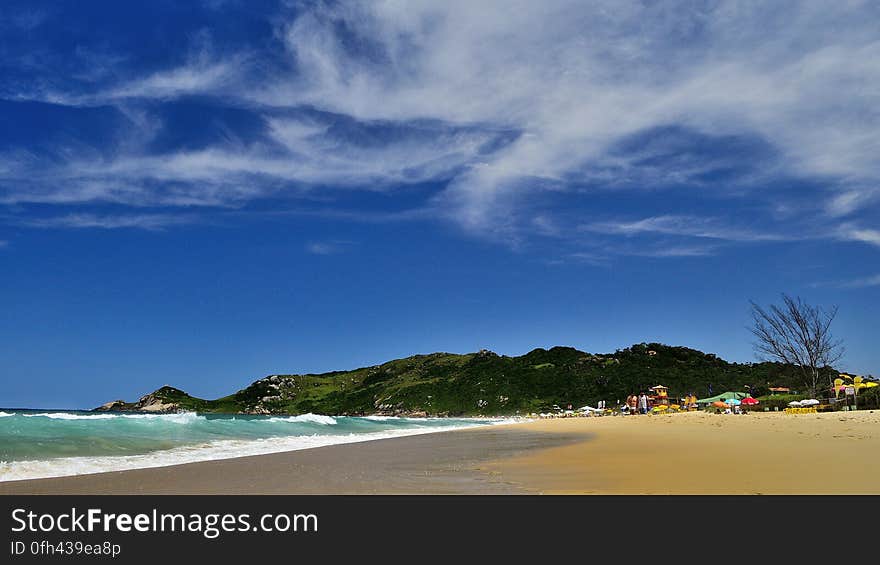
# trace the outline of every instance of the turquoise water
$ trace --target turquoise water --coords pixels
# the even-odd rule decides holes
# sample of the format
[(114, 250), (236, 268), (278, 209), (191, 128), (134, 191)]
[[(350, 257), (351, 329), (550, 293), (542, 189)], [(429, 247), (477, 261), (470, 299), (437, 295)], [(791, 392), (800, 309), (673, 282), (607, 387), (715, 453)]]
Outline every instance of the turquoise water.
[(492, 425), (500, 420), (482, 419), (355, 417), (334, 417), (310, 414), (293, 416), (208, 415), (191, 413), (161, 415), (120, 413), (95, 413), (76, 411), (2, 410), (0, 414), (0, 480), (13, 480), (158, 466), (197, 461), (300, 449), (473, 426)]

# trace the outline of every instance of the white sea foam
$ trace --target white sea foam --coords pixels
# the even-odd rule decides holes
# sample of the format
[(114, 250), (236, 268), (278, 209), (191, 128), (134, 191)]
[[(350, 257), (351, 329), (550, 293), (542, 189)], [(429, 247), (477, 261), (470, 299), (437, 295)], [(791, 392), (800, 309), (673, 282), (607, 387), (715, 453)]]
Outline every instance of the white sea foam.
[(266, 421), (273, 422), (309, 423), (315, 423), (325, 425), (337, 425), (335, 417), (317, 414), (308, 413), (300, 415), (287, 417), (275, 417), (267, 418)]
[(102, 414), (86, 415), (66, 413), (37, 413), (35, 414), (21, 414), (25, 417), (30, 418), (44, 417), (45, 418), (63, 420), (74, 420), (87, 419), (91, 420), (110, 419), (116, 418), (118, 416), (107, 414)]
[(172, 423), (187, 424), (205, 418), (193, 412), (188, 412), (165, 414), (77, 414), (62, 412), (25, 414), (22, 415), (29, 418), (40, 417), (61, 420), (101, 420), (124, 419), (143, 419), (148, 420), (159, 419)]
[(180, 424), (188, 424), (206, 420), (205, 416), (200, 415), (194, 412), (180, 412), (182, 413), (160, 414), (131, 414), (119, 415), (123, 418), (138, 419), (160, 419), (165, 422)]
[[(447, 420), (449, 418), (437, 417), (409, 417), (393, 416), (370, 415), (359, 417), (366, 420), (377, 421), (394, 421), (410, 423), (418, 425), (421, 422), (431, 421), (431, 422)], [(526, 421), (526, 419), (521, 417), (492, 418), (486, 417), (474, 417), (467, 420), (484, 424), (495, 425), (500, 425), (516, 423)]]
[(9, 413), (2, 411), (0, 411), (0, 417), (7, 417), (14, 416), (14, 414), (13, 413)]
[(202, 444), (175, 448), (141, 455), (123, 456), (73, 457), (31, 461), (0, 462), (0, 482), (5, 481), (66, 476), (145, 468), (153, 468), (188, 463), (299, 450), (331, 445), (354, 443), (390, 438), (453, 430), (481, 426), (476, 424), (470, 425), (423, 427), (354, 434), (276, 437), (254, 440), (220, 440)]

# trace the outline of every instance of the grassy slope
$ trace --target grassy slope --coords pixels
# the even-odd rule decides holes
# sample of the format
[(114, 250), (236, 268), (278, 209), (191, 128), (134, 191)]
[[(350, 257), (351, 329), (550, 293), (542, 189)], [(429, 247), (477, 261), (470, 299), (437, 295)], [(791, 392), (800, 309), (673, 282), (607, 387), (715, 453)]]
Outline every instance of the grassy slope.
[(743, 385), (750, 384), (757, 395), (770, 384), (799, 388), (799, 375), (794, 367), (774, 363), (744, 364), (729, 363), (713, 355), (682, 347), (672, 347), (656, 343), (636, 345), (613, 354), (595, 355), (564, 347), (538, 349), (519, 357), (500, 356), (487, 351), (463, 355), (444, 353), (414, 356), (371, 367), (314, 375), (276, 375), (259, 380), (235, 394), (215, 400), (201, 400), (169, 387), (158, 390), (165, 402), (177, 402), (182, 408), (210, 412), (242, 412), (357, 414), (415, 412), (448, 415), (494, 415), (545, 411), (553, 405), (595, 405), (600, 398), (612, 403), (629, 395), (660, 383), (670, 388), (670, 396), (677, 397), (692, 392), (701, 397), (708, 395), (710, 383), (715, 394), (728, 390), (743, 390)]

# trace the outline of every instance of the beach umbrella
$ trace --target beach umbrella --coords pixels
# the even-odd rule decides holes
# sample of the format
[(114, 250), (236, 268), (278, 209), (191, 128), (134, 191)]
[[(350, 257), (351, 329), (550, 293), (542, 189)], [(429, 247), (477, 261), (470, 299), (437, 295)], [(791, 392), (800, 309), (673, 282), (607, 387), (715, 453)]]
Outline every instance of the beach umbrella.
[(738, 399), (734, 398), (730, 398), (725, 401), (728, 405), (740, 405), (741, 403), (742, 402)]
[(793, 402), (789, 402), (788, 405), (790, 407), (801, 407), (801, 402), (797, 401), (791, 401)]
[(752, 397), (747, 397), (743, 399), (742, 399), (741, 403), (745, 405), (752, 406), (759, 404), (758, 400)]
[(816, 399), (809, 399), (801, 401), (800, 405), (803, 406), (815, 406), (820, 404), (820, 401)]
[(724, 402), (720, 401), (716, 401), (711, 403), (712, 406), (720, 408), (727, 408), (727, 404)]

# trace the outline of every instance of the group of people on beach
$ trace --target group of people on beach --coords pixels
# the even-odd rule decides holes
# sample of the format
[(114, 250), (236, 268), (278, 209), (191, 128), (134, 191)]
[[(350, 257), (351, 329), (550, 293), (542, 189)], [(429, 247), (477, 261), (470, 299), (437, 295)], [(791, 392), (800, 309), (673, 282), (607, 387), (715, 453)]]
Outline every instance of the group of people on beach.
[[(659, 399), (655, 396), (649, 395), (646, 391), (639, 394), (630, 394), (622, 405), (618, 399), (618, 405), (621, 413), (629, 415), (640, 414), (650, 414), (656, 405), (665, 406), (669, 407), (668, 400), (665, 396), (661, 396)], [(697, 410), (697, 400), (695, 394), (691, 393), (685, 398), (680, 398), (679, 403), (672, 406), (677, 410)]]
[(624, 405), (624, 406), (629, 414), (647, 414), (651, 407), (651, 401), (646, 393), (644, 392), (638, 395), (634, 394), (628, 396)]

